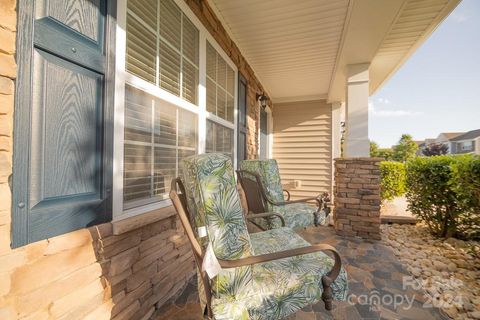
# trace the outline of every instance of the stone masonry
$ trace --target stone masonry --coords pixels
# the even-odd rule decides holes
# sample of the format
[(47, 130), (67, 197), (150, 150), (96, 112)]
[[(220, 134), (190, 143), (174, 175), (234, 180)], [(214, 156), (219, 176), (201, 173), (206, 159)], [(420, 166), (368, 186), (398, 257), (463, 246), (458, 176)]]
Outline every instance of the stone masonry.
[[(16, 32), (16, 0), (0, 0), (0, 301), (0, 320), (26, 319), (60, 319), (125, 320), (129, 319), (148, 320), (157, 309), (175, 296), (195, 273), (194, 259), (186, 236), (172, 206), (139, 216), (112, 223), (107, 223), (40, 241), (11, 250), (11, 195), (9, 180), (12, 173), (12, 149), (14, 97), (16, 72), (15, 50)], [(258, 152), (259, 108), (255, 98), (256, 92), (263, 92), (263, 88), (237, 47), (230, 39), (206, 1), (198, 0), (185, 0), (236, 64), (248, 82), (248, 130), (247, 153), (249, 158), (255, 158)]]
[(383, 159), (377, 158), (336, 158), (335, 163), (334, 209), (334, 224), (336, 232), (341, 235), (348, 236), (358, 236), (363, 238), (380, 240), (380, 205), (381, 201), (380, 192), (380, 175), (379, 162)]

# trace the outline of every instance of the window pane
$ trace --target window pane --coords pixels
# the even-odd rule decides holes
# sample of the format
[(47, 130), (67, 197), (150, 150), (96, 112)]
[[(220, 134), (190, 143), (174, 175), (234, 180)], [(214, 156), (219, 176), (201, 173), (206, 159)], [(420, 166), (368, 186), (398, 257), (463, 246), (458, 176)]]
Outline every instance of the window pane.
[(216, 114), (216, 86), (214, 82), (207, 78), (206, 93), (207, 97), (206, 106), (207, 111)]
[(160, 87), (178, 96), (180, 95), (180, 55), (168, 46), (165, 42), (161, 41), (160, 44)]
[(127, 25), (126, 70), (135, 76), (157, 85), (163, 89), (194, 104), (198, 104), (199, 64), (199, 31), (195, 26), (182, 12), (173, 0), (129, 0), (127, 6)]
[(127, 30), (126, 45), (127, 49), (126, 54), (126, 70), (135, 75), (151, 83), (155, 83), (156, 73), (156, 42), (155, 35), (144, 26), (137, 20), (130, 15), (127, 15)]
[(184, 57), (190, 60), (194, 65), (198, 67), (199, 61), (198, 63), (199, 55), (199, 32), (185, 15), (183, 18), (183, 35), (182, 48)]
[(215, 50), (207, 40), (207, 65), (206, 70), (208, 78), (209, 77), (214, 81), (216, 81), (216, 58), (217, 54)]
[(231, 157), (233, 162), (234, 130), (223, 126), (207, 119), (207, 128), (206, 149), (206, 153), (210, 153), (215, 152), (222, 153)]
[(221, 87), (217, 86), (217, 116), (218, 116), (223, 119), (226, 119), (226, 93)]
[(235, 86), (235, 74), (233, 69), (229, 66), (227, 66), (227, 91), (230, 95), (234, 96)]
[(188, 147), (194, 149), (196, 148), (197, 140), (197, 132), (196, 117), (193, 113), (180, 109), (178, 111), (178, 146), (183, 147)]
[(222, 88), (226, 88), (226, 75), (227, 69), (226, 71), (227, 66), (225, 60), (219, 56), (217, 54), (217, 84), (221, 86)]
[(126, 90), (125, 123), (124, 168), (124, 208), (127, 209), (153, 202), (162, 200), (167, 198), (171, 179), (178, 175), (178, 162), (181, 157), (197, 153), (197, 118), (195, 114), (179, 108), (144, 92), (127, 85)]
[(160, 144), (176, 146), (176, 108), (167, 104), (161, 105), (157, 99), (155, 106), (155, 143)]
[(227, 93), (226, 110), (226, 120), (233, 122), (234, 120), (234, 97), (228, 94)]
[(158, 0), (128, 0), (127, 5), (128, 9), (139, 18), (154, 31), (157, 30), (157, 8)]
[(206, 86), (207, 102), (207, 111), (212, 113), (221, 118), (234, 123), (234, 104), (235, 82), (235, 72), (218, 53), (207, 40), (207, 82)]
[(160, 0), (160, 35), (170, 44), (178, 50), (180, 50), (181, 28), (181, 16), (182, 14), (180, 8), (171, 0)]
[(198, 71), (196, 67), (195, 67), (185, 59), (183, 61), (182, 80), (183, 78), (182, 91), (182, 97), (186, 100), (195, 104), (197, 104), (197, 98), (198, 76)]
[(152, 119), (151, 118), (152, 104), (153, 100), (146, 94), (142, 91), (131, 87), (127, 87), (126, 94), (125, 121), (124, 125), (125, 127), (125, 141), (147, 142), (151, 142)]
[(172, 179), (176, 176), (176, 149), (174, 148), (155, 147), (154, 164), (155, 172), (154, 179), (153, 194), (159, 196), (166, 196), (170, 189), (170, 183)]
[(133, 200), (146, 199), (151, 198), (151, 163), (152, 159), (151, 154), (151, 147), (141, 145), (126, 143), (124, 147), (124, 202), (129, 202)]

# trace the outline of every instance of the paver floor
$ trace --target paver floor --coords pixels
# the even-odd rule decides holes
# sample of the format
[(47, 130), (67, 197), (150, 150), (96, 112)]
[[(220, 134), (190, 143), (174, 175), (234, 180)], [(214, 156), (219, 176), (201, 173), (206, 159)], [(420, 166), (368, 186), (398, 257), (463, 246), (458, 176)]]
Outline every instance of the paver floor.
[[(372, 241), (355, 238), (344, 238), (336, 235), (332, 227), (311, 227), (299, 232), (310, 243), (324, 243), (332, 245), (339, 251), (348, 274), (349, 280), (349, 293), (347, 301), (335, 301), (333, 311), (326, 311), (322, 302), (307, 307), (288, 317), (289, 320), (342, 319), (348, 320), (365, 319), (416, 319), (420, 320), (447, 319), (450, 318), (438, 309), (431, 307), (428, 297), (418, 286), (414, 280), (393, 254), (390, 248), (386, 246), (380, 241)], [(184, 291), (174, 302), (162, 308), (154, 315), (153, 319), (158, 320), (174, 319), (189, 320), (203, 319), (202, 311), (198, 302), (196, 279), (192, 279)]]

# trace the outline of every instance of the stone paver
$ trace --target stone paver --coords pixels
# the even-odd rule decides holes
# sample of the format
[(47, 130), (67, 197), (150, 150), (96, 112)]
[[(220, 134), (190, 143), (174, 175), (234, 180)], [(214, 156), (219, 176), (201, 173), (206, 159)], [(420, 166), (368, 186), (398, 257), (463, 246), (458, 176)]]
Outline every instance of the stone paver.
[[(311, 227), (299, 233), (310, 243), (326, 243), (334, 246), (340, 252), (349, 276), (349, 293), (347, 301), (335, 301), (333, 311), (326, 311), (322, 302), (307, 307), (288, 318), (289, 320), (342, 319), (348, 320), (363, 319), (450, 319), (437, 308), (429, 307), (429, 298), (422, 290), (418, 290), (413, 278), (394, 255), (392, 250), (379, 241), (356, 238), (344, 238), (336, 235), (332, 227)], [(192, 279), (181, 295), (177, 298), (175, 302), (165, 306), (154, 315), (153, 319), (157, 320), (176, 319), (203, 319), (198, 300), (196, 284), (196, 279)]]

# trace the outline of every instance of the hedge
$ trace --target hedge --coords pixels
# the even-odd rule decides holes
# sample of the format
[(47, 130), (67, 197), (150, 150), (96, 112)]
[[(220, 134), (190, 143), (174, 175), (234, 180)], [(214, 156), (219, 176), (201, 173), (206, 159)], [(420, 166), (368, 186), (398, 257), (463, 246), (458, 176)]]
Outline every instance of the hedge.
[(480, 234), (479, 230), (480, 222), (479, 216), (480, 212), (479, 194), (480, 190), (480, 158), (469, 155), (459, 156), (447, 156), (418, 157), (408, 162), (406, 168), (406, 185), (407, 191), (406, 195), (410, 211), (426, 223), (432, 234), (441, 237), (479, 238)]
[(460, 209), (459, 224), (456, 231), (462, 235), (462, 236), (470, 238), (480, 238), (480, 156), (465, 156), (461, 157), (458, 157), (452, 167), (452, 173), (451, 186), (457, 196), (458, 205)]
[(405, 187), (406, 173), (405, 166), (403, 163), (391, 161), (384, 161), (380, 163), (381, 179), (381, 194), (382, 200), (390, 200), (398, 196), (402, 196), (405, 192)]

